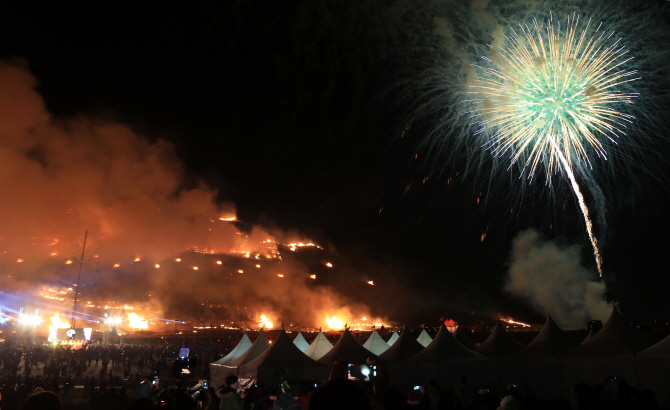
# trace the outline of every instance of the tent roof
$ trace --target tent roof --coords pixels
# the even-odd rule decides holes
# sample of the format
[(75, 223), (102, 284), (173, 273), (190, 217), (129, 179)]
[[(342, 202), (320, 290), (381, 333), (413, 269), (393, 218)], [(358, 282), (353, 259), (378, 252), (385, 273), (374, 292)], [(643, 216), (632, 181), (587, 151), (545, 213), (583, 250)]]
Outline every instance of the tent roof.
[(424, 346), (417, 341), (409, 331), (405, 329), (401, 335), (397, 337), (397, 341), (384, 352), (380, 355), (380, 359), (396, 362), (406, 359), (416, 354), (424, 349)]
[(331, 350), (333, 346), (330, 341), (326, 338), (321, 330), (312, 343), (304, 352), (308, 356), (314, 360), (318, 360), (329, 351)]
[(387, 342), (388, 345), (391, 346), (398, 340), (399, 336), (397, 332), (394, 332), (390, 338)]
[(337, 360), (342, 358), (349, 362), (347, 363), (360, 364), (366, 363), (368, 358), (377, 359), (376, 355), (365, 348), (355, 339), (347, 328), (338, 342), (334, 345), (332, 349), (320, 358), (317, 362), (330, 366)]
[(476, 352), (491, 358), (500, 358), (511, 354), (523, 348), (524, 345), (512, 338), (505, 329), (501, 322), (497, 321), (496, 325), (488, 339), (475, 349)]
[(310, 346), (303, 336), (299, 331), (298, 334), (294, 340), (293, 341), (296, 346), (303, 352)]
[(376, 355), (380, 355), (386, 351), (390, 347), (383, 339), (376, 330), (373, 330), (368, 339), (363, 345), (365, 348)]
[(650, 347), (659, 341), (651, 336), (646, 334), (630, 325), (614, 307), (610, 316), (600, 331), (587, 341), (585, 340), (579, 348), (569, 354), (569, 356), (597, 356), (639, 352)]
[(425, 329), (424, 328), (419, 336), (418, 335), (417, 341), (425, 347), (427, 347), (432, 341), (432, 339)]
[(450, 361), (486, 359), (485, 357), (472, 351), (457, 341), (443, 325), (436, 336), (430, 344), (423, 350), (406, 360), (411, 363), (438, 363)]
[(460, 328), (461, 327), (457, 327), (452, 336), (462, 344), (472, 350), (475, 350), (477, 347), (473, 342), (468, 339)]
[(283, 329), (280, 334), (274, 342), (258, 356), (242, 366), (245, 369), (257, 367), (290, 367), (294, 368), (311, 367), (324, 367), (323, 365), (315, 361), (307, 356), (297, 347)]
[(248, 350), (252, 345), (252, 344), (246, 332), (245, 332), (236, 347), (227, 355), (212, 363), (218, 365), (223, 365), (228, 363), (237, 358)]
[(249, 362), (253, 360), (264, 352), (270, 345), (270, 344), (264, 332), (261, 332), (258, 337), (250, 347), (245, 352), (235, 359), (225, 364), (225, 366), (232, 367), (238, 367)]
[(641, 354), (670, 354), (670, 336), (666, 336), (664, 339), (647, 349), (641, 352)]
[(587, 342), (589, 340), (594, 337), (597, 332), (596, 332), (593, 328), (589, 330), (589, 332), (586, 337), (582, 342), (581, 344), (583, 344)]
[(535, 339), (524, 348), (513, 354), (514, 358), (522, 357), (526, 358), (553, 357), (561, 356), (579, 347), (579, 343), (575, 341), (560, 329), (548, 313), (547, 318), (544, 326)]

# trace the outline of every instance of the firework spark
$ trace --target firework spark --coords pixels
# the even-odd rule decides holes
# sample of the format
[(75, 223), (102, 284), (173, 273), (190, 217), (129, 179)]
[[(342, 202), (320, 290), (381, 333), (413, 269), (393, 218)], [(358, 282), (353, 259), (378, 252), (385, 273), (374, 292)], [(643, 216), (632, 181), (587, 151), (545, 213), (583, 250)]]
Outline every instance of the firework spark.
[(477, 83), (471, 86), (474, 124), (477, 128), (474, 135), (486, 137), (484, 147), (497, 156), (510, 156), (510, 166), (518, 163), (529, 181), (533, 180), (540, 167), (545, 169), (548, 184), (553, 175), (562, 171), (568, 178), (581, 208), (593, 248), (599, 274), (602, 278), (601, 259), (586, 206), (573, 170), (585, 172), (592, 168), (593, 156), (607, 160), (606, 141), (616, 144), (618, 139), (625, 136), (626, 124), (632, 123), (633, 117), (619, 109), (620, 104), (630, 104), (639, 93), (621, 92), (618, 88), (639, 78), (636, 71), (626, 71), (620, 67), (634, 58), (626, 57), (627, 51), (613, 35), (601, 30), (601, 25), (592, 31), (590, 19), (584, 29), (579, 29), (579, 17), (574, 15), (562, 29), (560, 21), (554, 22), (552, 17), (546, 26), (533, 19), (533, 28), (520, 24), (520, 35), (513, 29), (505, 38), (507, 44), (497, 48), (490, 46), (491, 52), (481, 58), (489, 63), (486, 68), (476, 66), (480, 72)]

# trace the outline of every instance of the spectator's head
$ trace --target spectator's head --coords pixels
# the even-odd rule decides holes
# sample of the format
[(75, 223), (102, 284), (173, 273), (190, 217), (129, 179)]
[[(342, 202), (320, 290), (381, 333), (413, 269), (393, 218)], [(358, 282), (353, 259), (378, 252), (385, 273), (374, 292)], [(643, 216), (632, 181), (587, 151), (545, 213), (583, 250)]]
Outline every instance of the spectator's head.
[(591, 386), (584, 383), (581, 383), (574, 385), (571, 391), (570, 400), (572, 409), (575, 410), (591, 409), (597, 403), (598, 399), (595, 393), (595, 389)]
[(338, 410), (342, 409), (361, 410), (371, 410), (371, 405), (367, 394), (363, 388), (353, 381), (345, 379), (333, 379), (314, 390), (310, 398), (308, 406), (310, 410)]
[(226, 377), (226, 384), (227, 386), (232, 388), (236, 385), (238, 381), (238, 377), (233, 375)]
[(52, 392), (44, 391), (33, 394), (26, 399), (21, 406), (21, 410), (63, 410), (63, 405), (61, 399), (58, 395)]

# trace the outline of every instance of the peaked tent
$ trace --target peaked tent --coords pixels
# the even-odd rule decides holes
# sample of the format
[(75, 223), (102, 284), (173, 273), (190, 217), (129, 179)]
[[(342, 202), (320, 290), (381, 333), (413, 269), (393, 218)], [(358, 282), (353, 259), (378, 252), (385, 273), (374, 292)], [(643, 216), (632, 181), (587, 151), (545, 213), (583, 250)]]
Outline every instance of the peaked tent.
[(571, 357), (598, 356), (632, 353), (639, 352), (652, 346), (659, 341), (655, 338), (631, 326), (614, 307), (609, 318), (600, 331), (574, 351), (569, 354)]
[(472, 351), (453, 338), (445, 327), (441, 326), (435, 338), (425, 349), (407, 359), (408, 363), (442, 363), (450, 361), (481, 360), (486, 357)]
[(400, 376), (404, 377), (403, 384), (407, 385), (421, 385), (428, 384), (432, 378), (437, 380), (439, 384), (445, 384), (457, 383), (460, 376), (467, 374), (470, 383), (477, 385), (486, 385), (492, 381), (489, 376), (492, 372), (491, 367), (494, 362), (476, 353), (464, 346), (454, 338), (445, 326), (441, 326), (437, 334), (431, 343), (421, 351), (407, 359), (397, 364)]
[(252, 343), (248, 336), (246, 331), (237, 345), (229, 354), (210, 364), (210, 365), (223, 365), (228, 363), (237, 358), (245, 352), (251, 347)]
[(373, 330), (368, 339), (363, 345), (365, 348), (376, 355), (380, 355), (386, 351), (390, 347), (383, 339), (376, 330)]
[(349, 364), (365, 364), (368, 358), (376, 360), (377, 356), (362, 346), (347, 329), (346, 329), (338, 342), (334, 345), (332, 349), (319, 359), (317, 361), (329, 367), (336, 361), (341, 358), (345, 359)]
[(298, 334), (294, 340), (293, 341), (297, 348), (298, 347), (303, 353), (310, 346), (308, 342), (305, 339), (299, 331)]
[(548, 313), (547, 319), (543, 328), (534, 340), (525, 347), (510, 356), (514, 358), (534, 358), (557, 357), (566, 354), (580, 346), (578, 342), (575, 341), (562, 331)]
[(583, 340), (581, 344), (583, 345), (585, 343), (595, 336), (597, 333), (595, 330), (591, 329), (590, 330), (588, 334), (584, 340)]
[(278, 385), (283, 380), (290, 380), (311, 381), (319, 383), (328, 378), (330, 368), (313, 360), (304, 354), (295, 344), (283, 329), (272, 345), (254, 359), (240, 366), (237, 375), (243, 380), (243, 384), (248, 386), (254, 383), (269, 385)]
[(326, 338), (321, 330), (310, 346), (303, 352), (308, 356), (314, 360), (318, 360), (329, 351), (331, 350), (333, 346), (331, 342)]
[(388, 345), (391, 346), (398, 340), (399, 336), (397, 332), (394, 332), (391, 337), (387, 342)]
[(385, 352), (380, 355), (380, 359), (386, 360), (392, 362), (398, 362), (406, 359), (416, 354), (424, 349), (423, 345), (419, 343), (407, 329), (405, 329), (394, 344), (388, 348)]
[(477, 347), (473, 342), (468, 339), (460, 328), (461, 327), (457, 327), (455, 331), (453, 333), (453, 337), (457, 340), (462, 344), (472, 350), (475, 350)]
[(525, 346), (512, 338), (504, 328), (500, 321), (497, 322), (491, 334), (482, 344), (475, 349), (475, 352), (491, 358), (498, 359), (511, 354), (522, 349)]
[(655, 392), (659, 403), (662, 408), (670, 407), (670, 389), (667, 388), (667, 381), (670, 377), (670, 336), (666, 336), (663, 340), (638, 354), (639, 368), (642, 389), (649, 389)]
[(212, 386), (218, 389), (225, 381), (226, 377), (233, 375), (237, 375), (238, 367), (254, 359), (264, 352), (268, 348), (270, 344), (264, 332), (260, 332), (259, 336), (247, 350), (236, 358), (225, 364), (218, 364), (212, 363), (210, 366), (210, 374)]
[(417, 339), (417, 341), (425, 347), (427, 347), (433, 340), (424, 328), (421, 333)]

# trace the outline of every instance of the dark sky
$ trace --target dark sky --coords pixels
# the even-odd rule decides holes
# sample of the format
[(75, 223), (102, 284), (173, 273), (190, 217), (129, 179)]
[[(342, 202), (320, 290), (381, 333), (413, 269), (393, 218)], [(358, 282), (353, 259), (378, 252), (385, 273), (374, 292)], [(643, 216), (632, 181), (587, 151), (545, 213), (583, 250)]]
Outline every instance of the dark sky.
[[(431, 13), (402, 6), (401, 2), (251, 1), (211, 1), (177, 5), (152, 3), (64, 6), (58, 3), (0, 11), (0, 57), (24, 57), (40, 83), (38, 88), (51, 112), (63, 117), (83, 113), (129, 124), (149, 138), (171, 140), (193, 179), (202, 178), (218, 190), (220, 199), (234, 202), (240, 220), (298, 230), (341, 257), (342, 263), (388, 286), (370, 296), (369, 303), (403, 318), (410, 311), (434, 318), (471, 312), (511, 314), (524, 320), (541, 321), (543, 317), (522, 300), (511, 297), (502, 290), (514, 236), (524, 229), (535, 228), (552, 240), (582, 246), (582, 264), (595, 270), (580, 214), (568, 190), (550, 196), (545, 188), (526, 189), (522, 195), (510, 193), (518, 181), (495, 181), (496, 189), (478, 186), (459, 175), (458, 164), (432, 164), (419, 147), (425, 125), (417, 124), (401, 138), (409, 117), (401, 97), (413, 92), (403, 85), (421, 70), (424, 42), (416, 35), (432, 25)], [(667, 213), (668, 187), (664, 164), (658, 164), (657, 181), (642, 172), (632, 188), (608, 186), (603, 189), (609, 196), (608, 230), (602, 241), (606, 272), (612, 275), (612, 293), (632, 317), (670, 319), (665, 295), (670, 285), (667, 263), (670, 218)], [(563, 195), (564, 208), (555, 197)]]

